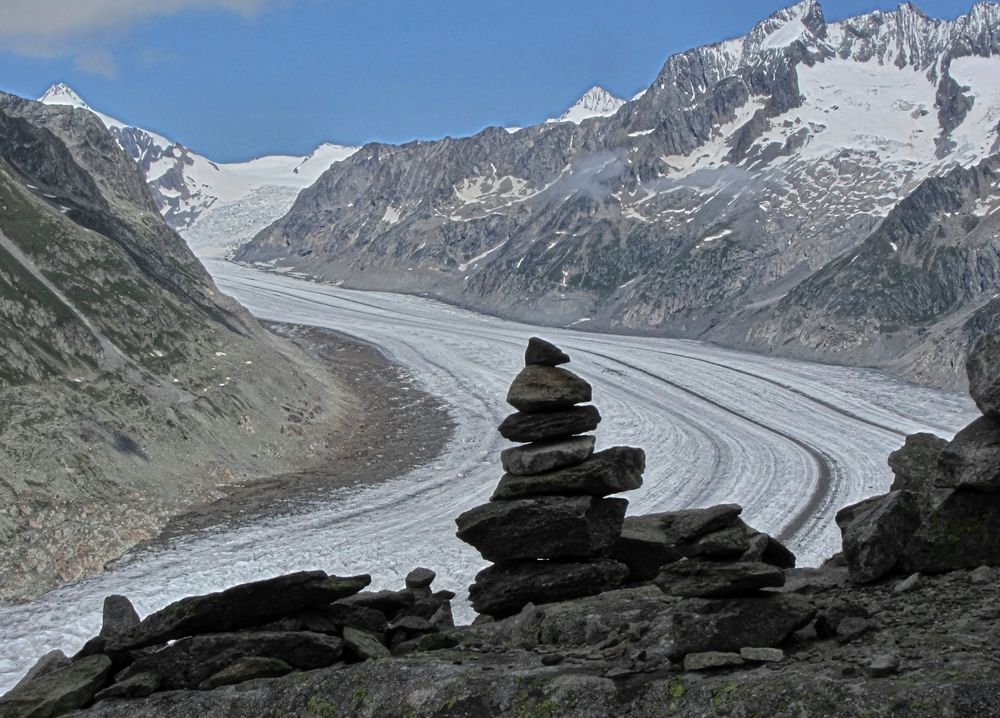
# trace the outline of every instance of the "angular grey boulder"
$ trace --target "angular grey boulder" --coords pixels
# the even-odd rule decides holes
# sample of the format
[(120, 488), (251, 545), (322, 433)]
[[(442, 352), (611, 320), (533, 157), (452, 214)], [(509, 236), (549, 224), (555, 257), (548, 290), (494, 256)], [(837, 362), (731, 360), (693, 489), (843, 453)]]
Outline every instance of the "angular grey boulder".
[(501, 452), (501, 462), (505, 472), (514, 475), (534, 475), (577, 464), (586, 460), (592, 455), (595, 443), (595, 436), (588, 435), (574, 437), (560, 441), (538, 442), (506, 449)]
[(200, 684), (198, 688), (211, 689), (228, 685), (234, 685), (255, 679), (279, 677), (285, 675), (294, 669), (282, 660), (272, 658), (252, 656), (238, 660), (229, 666), (212, 675)]
[(581, 463), (557, 470), (530, 476), (507, 474), (502, 477), (491, 499), (495, 501), (542, 495), (578, 495), (605, 496), (639, 488), (642, 484), (642, 475), (645, 468), (645, 455), (642, 449), (627, 447), (615, 447), (598, 453)]
[(730, 599), (689, 599), (684, 607), (669, 614), (665, 619), (665, 625), (654, 625), (652, 630), (664, 636), (662, 645), (670, 659), (677, 660), (690, 653), (711, 651), (738, 652), (743, 646), (776, 647), (795, 631), (809, 623), (815, 615), (815, 609), (807, 597), (791, 594), (780, 594), (772, 596), (750, 597)]
[[(734, 504), (725, 504), (708, 508), (683, 510), (626, 517), (621, 533), (610, 556), (630, 567), (630, 581), (648, 581), (656, 577), (661, 566), (679, 559), (712, 552), (714, 539), (700, 546), (696, 543), (703, 537), (738, 527), (740, 532), (745, 532), (744, 525), (738, 518), (743, 508)], [(750, 548), (746, 537), (737, 537), (737, 541), (741, 542), (742, 551), (730, 557), (737, 557)]]
[(144, 673), (156, 674), (160, 683), (159, 690), (194, 689), (215, 674), (244, 659), (252, 657), (277, 659), (296, 669), (310, 670), (329, 666), (340, 660), (343, 642), (339, 637), (307, 632), (285, 632), (245, 631), (232, 633), (204, 634), (176, 641), (156, 651), (143, 655), (117, 676), (119, 682)]
[(783, 586), (785, 580), (783, 572), (780, 568), (767, 564), (756, 562), (722, 562), (691, 560), (684, 560), (664, 566), (655, 580), (656, 585), (667, 595), (686, 597), (723, 598), (753, 594), (763, 588)]
[(927, 517), (908, 543), (900, 564), (909, 572), (937, 573), (961, 569), (972, 569), (983, 565), (1000, 567), (1000, 494), (957, 489)]
[(769, 535), (758, 531), (746, 525), (745, 530), (749, 546), (746, 552), (740, 557), (740, 561), (758, 561), (783, 568), (794, 568), (796, 564), (796, 558), (793, 552), (776, 539)]
[(966, 365), (970, 394), (983, 414), (989, 416), (1000, 416), (1000, 333), (991, 333), (980, 337), (967, 357)]
[(103, 606), (103, 618), (99, 636), (103, 638), (108, 638), (121, 635), (139, 624), (141, 619), (132, 604), (127, 597), (119, 595), (111, 595), (106, 597)]
[(241, 585), (216, 593), (182, 599), (148, 616), (136, 626), (118, 635), (108, 638), (105, 647), (109, 652), (129, 650), (201, 633), (227, 631), (258, 626), (301, 611), (324, 605), (357, 593), (370, 583), (370, 576), (344, 577), (329, 576), (321, 571), (295, 573)]
[(625, 518), (622, 530), (609, 556), (629, 567), (629, 581), (648, 581), (654, 579), (663, 565), (679, 560), (684, 556), (666, 539), (659, 519), (654, 516), (630, 516)]
[(503, 437), (511, 441), (522, 442), (535, 442), (560, 439), (594, 430), (602, 419), (596, 407), (588, 405), (586, 406), (575, 406), (566, 410), (540, 413), (516, 413), (509, 416), (501, 423), (498, 430)]
[(939, 460), (941, 472), (938, 482), (938, 486), (973, 489), (983, 491), (1000, 492), (1000, 416), (984, 416), (974, 421), (959, 432), (941, 453)]
[(592, 396), (592, 388), (590, 384), (572, 372), (558, 367), (535, 365), (528, 365), (516, 376), (509, 389), (506, 401), (521, 412), (534, 412), (555, 411), (591, 401)]
[(457, 520), (459, 538), (477, 548), (487, 561), (505, 562), (532, 558), (593, 557), (603, 555), (610, 549), (621, 530), (627, 503), (625, 499), (600, 499), (587, 496), (573, 497), (540, 497), (492, 502), (474, 508), (460, 515)]
[(597, 594), (620, 587), (628, 574), (628, 568), (619, 562), (606, 559), (597, 559), (580, 562), (530, 561), (490, 566), (477, 574), (475, 581), (468, 591), (475, 612), (499, 618), (517, 614), (527, 603), (540, 604), (549, 603)]
[(343, 633), (343, 638), (347, 649), (361, 660), (372, 660), (391, 657), (391, 653), (378, 636), (356, 628), (346, 627)]
[(75, 661), (64, 667), (52, 671), (20, 684), (0, 699), (0, 717), (51, 718), (65, 714), (88, 705), (99, 690), (104, 687), (112, 671), (112, 661), (107, 655), (94, 655)]
[(895, 477), (889, 490), (903, 490), (912, 491), (920, 495), (931, 496), (940, 477), (939, 457), (950, 442), (931, 433), (917, 433), (906, 437), (904, 446), (889, 455), (888, 463)]
[(909, 491), (893, 491), (888, 494), (870, 498), (856, 504), (842, 508), (836, 515), (836, 522), (842, 533), (843, 551), (851, 580), (857, 583), (868, 583), (883, 577), (896, 567), (910, 539), (920, 524), (921, 516), (917, 495)]
[(556, 366), (570, 362), (570, 357), (555, 345), (545, 340), (538, 337), (530, 337), (527, 348), (525, 352), (525, 365), (533, 365)]
[(436, 577), (436, 573), (432, 570), (427, 568), (419, 567), (409, 572), (405, 578), (405, 586), (409, 589), (428, 589), (431, 585)]
[(114, 699), (133, 699), (146, 697), (157, 691), (160, 686), (160, 677), (154, 673), (147, 672), (136, 674), (112, 685), (96, 694), (94, 698), (95, 702)]
[(46, 674), (69, 665), (70, 660), (62, 650), (58, 649), (54, 649), (41, 657), (36, 662), (20, 680), (15, 686), (16, 687), (29, 682)]

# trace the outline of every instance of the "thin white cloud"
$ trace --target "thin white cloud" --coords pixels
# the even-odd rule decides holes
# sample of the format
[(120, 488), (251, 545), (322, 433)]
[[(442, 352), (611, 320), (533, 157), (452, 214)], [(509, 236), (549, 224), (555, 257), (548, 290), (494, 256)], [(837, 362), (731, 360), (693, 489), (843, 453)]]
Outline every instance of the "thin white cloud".
[(109, 51), (97, 49), (96, 50), (84, 51), (77, 54), (74, 59), (75, 64), (77, 68), (87, 73), (99, 75), (109, 78), (114, 78), (117, 73), (117, 64)]
[(115, 36), (137, 24), (154, 20), (186, 10), (221, 10), (251, 17), (276, 0), (2, 0), (0, 11), (0, 50), (36, 57), (50, 57), (71, 56), (80, 70), (112, 77), (117, 69), (110, 49)]

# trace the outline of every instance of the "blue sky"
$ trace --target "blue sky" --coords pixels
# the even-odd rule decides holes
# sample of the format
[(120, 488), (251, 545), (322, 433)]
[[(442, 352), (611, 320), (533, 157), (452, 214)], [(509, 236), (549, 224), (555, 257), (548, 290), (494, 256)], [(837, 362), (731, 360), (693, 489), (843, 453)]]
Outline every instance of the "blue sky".
[[(369, 141), (395, 142), (472, 134), (489, 125), (526, 125), (560, 113), (591, 85), (599, 84), (626, 99), (650, 84), (671, 53), (745, 33), (758, 21), (788, 3), (777, 0), (628, 0), (507, 0), (498, 3), (470, 0), (5, 0), (0, 19), (0, 89), (35, 98), (53, 81), (67, 81), (95, 108), (166, 135), (222, 162), (280, 152), (303, 154), (324, 140), (354, 145)], [(893, 9), (897, 3), (868, 0), (821, 0), (827, 19), (833, 20), (873, 9)], [(968, 11), (972, 0), (925, 0), (916, 4), (930, 16), (951, 18)]]

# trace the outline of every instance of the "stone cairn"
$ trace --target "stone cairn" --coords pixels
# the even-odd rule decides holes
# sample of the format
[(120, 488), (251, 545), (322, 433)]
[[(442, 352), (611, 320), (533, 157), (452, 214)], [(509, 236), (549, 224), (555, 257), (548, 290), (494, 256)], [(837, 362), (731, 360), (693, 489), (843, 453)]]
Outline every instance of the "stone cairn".
[(489, 502), (467, 511), (457, 518), (458, 537), (476, 548), (493, 565), (480, 572), (470, 590), (470, 599), (477, 613), (498, 617), (515, 614), (529, 603), (546, 603), (590, 595), (622, 586), (630, 571), (626, 565), (608, 557), (621, 533), (628, 500), (607, 496), (641, 487), (645, 453), (639, 448), (615, 447), (594, 454), (595, 436), (580, 434), (595, 429), (601, 420), (597, 407), (587, 405), (593, 394), (589, 383), (561, 366), (571, 359), (552, 343), (531, 337), (525, 355), (525, 367), (513, 381), (506, 400), (519, 411), (505, 418), (498, 430), (504, 438), (524, 444), (504, 450), (500, 458), (505, 472)]

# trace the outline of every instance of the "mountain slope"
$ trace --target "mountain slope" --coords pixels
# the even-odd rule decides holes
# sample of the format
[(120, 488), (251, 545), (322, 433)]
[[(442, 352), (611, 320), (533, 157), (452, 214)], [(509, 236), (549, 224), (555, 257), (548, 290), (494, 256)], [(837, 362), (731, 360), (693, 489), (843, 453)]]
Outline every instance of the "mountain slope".
[(169, 225), (186, 235), (191, 232), (191, 245), (210, 254), (219, 254), (232, 246), (248, 239), (258, 230), (283, 215), (291, 205), (298, 191), (310, 185), (332, 164), (349, 156), (357, 149), (328, 143), (319, 146), (307, 156), (268, 156), (240, 163), (216, 163), (184, 146), (156, 133), (132, 126), (93, 109), (69, 86), (59, 83), (49, 88), (38, 100), (44, 104), (70, 106), (88, 110), (98, 116), (120, 145), (142, 170), (158, 207)]
[(65, 107), (52, 107), (0, 94), (0, 342), (0, 402), (5, 407), (0, 423), (0, 601), (24, 598), (93, 571), (163, 525), (167, 518), (191, 505), (218, 496), (218, 485), (300, 466), (322, 448), (344, 396), (319, 367), (263, 330), (244, 309), (220, 293), (180, 237), (163, 222), (140, 171), (91, 112)]
[[(391, 146), (372, 144), (332, 168), (299, 195), (290, 212), (237, 252), (238, 260), (290, 268), (358, 287), (434, 293), (450, 301), (533, 321), (695, 337), (784, 352), (783, 344), (759, 339), (769, 315), (755, 311), (773, 304), (802, 282), (862, 245), (897, 205), (928, 180), (959, 167), (973, 167), (1000, 150), (1000, 5), (983, 2), (955, 21), (932, 20), (911, 5), (827, 24), (818, 1), (805, 0), (768, 18), (743, 37), (671, 56), (650, 88), (612, 114), (582, 123), (549, 123), (512, 134), (492, 127), (473, 137)], [(833, 340), (818, 344), (813, 355), (843, 361), (891, 361), (909, 348), (911, 339), (856, 356)], [(946, 384), (954, 377), (921, 377)]]

